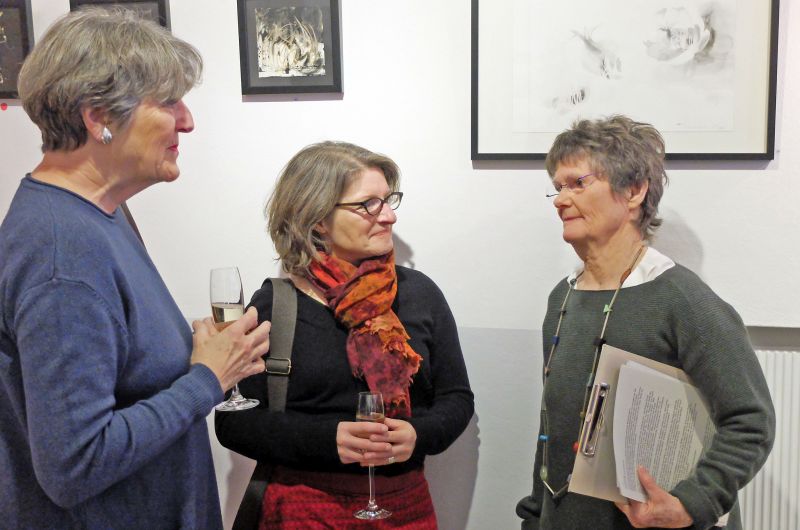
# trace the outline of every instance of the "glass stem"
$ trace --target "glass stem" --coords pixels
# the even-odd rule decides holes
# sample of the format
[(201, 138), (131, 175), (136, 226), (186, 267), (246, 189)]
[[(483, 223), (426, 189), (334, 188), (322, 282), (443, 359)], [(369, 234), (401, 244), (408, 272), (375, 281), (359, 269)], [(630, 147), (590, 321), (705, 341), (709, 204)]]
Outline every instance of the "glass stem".
[(240, 401), (244, 398), (243, 397), (240, 393), (238, 387), (238, 383), (236, 383), (233, 388), (232, 391), (231, 395), (228, 400), (229, 401)]
[(374, 489), (374, 466), (370, 465), (369, 468), (369, 500), (367, 509), (371, 511), (376, 511), (378, 507), (375, 500)]

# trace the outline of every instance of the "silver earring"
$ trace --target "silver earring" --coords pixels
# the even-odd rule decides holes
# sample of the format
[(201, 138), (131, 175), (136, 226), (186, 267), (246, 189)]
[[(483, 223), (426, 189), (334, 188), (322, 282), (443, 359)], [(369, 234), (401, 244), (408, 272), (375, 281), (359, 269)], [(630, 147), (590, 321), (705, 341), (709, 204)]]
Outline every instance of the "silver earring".
[(105, 125), (101, 133), (101, 139), (102, 143), (106, 145), (110, 144), (113, 138), (113, 136), (109, 129)]

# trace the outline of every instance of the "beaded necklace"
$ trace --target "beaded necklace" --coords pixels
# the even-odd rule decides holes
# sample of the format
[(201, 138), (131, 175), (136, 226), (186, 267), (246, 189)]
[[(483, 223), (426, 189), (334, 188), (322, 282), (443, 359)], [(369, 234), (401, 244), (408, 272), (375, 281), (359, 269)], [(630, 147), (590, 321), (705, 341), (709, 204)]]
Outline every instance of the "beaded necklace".
[[(560, 331), (569, 298), (578, 280), (582, 276), (583, 271), (569, 282), (569, 289), (562, 303), (555, 333), (552, 338), (550, 354), (544, 369), (544, 380), (543, 385), (541, 411), (542, 433), (538, 438), (542, 443), (542, 464), (538, 475), (554, 500), (557, 501), (566, 495), (571, 478), (571, 473), (567, 477), (566, 481), (557, 491), (548, 484), (548, 470), (549, 454), (548, 450), (549, 434), (549, 426), (547, 410), (545, 399), (545, 393), (550, 373), (550, 366), (560, 340)], [(593, 384), (600, 352), (605, 341), (604, 337), (614, 304), (623, 284), (630, 274), (646, 246), (642, 245), (636, 253), (630, 265), (623, 273), (620, 278), (619, 283), (609, 303), (604, 306), (603, 312), (605, 316), (600, 335), (594, 340), (595, 348), (591, 371), (588, 378), (585, 390), (583, 406), (579, 416), (581, 427), (586, 414), (590, 393)], [(573, 445), (573, 452), (577, 453), (579, 444), (577, 440)]]

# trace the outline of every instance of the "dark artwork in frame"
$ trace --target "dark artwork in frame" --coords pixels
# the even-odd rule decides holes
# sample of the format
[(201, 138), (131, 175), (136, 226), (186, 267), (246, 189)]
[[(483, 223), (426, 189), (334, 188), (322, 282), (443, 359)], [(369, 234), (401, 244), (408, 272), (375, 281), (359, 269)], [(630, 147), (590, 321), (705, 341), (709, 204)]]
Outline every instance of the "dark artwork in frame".
[(239, 25), (242, 94), (313, 93), (342, 93), (341, 68), (339, 0), (237, 0)]
[(117, 7), (128, 9), (136, 12), (142, 17), (153, 21), (170, 30), (170, 18), (168, 0), (130, 0), (126, 1), (112, 0), (70, 0), (70, 11), (74, 10), (84, 6)]
[(31, 18), (30, 0), (0, 0), (0, 98), (9, 99), (17, 98), (17, 80), (23, 62), (33, 45), (33, 36)]

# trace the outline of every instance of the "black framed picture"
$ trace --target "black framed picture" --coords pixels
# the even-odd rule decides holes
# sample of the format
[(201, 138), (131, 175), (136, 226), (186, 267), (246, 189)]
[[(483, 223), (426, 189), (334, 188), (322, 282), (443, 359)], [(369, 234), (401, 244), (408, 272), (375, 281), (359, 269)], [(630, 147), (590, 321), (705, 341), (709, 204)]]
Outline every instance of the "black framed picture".
[(30, 0), (0, 0), (0, 98), (17, 98), (17, 80), (23, 61), (32, 48), (33, 44), (33, 36), (31, 16)]
[(335, 0), (238, 0), (242, 94), (248, 94), (342, 92), (339, 2)]
[(168, 0), (129, 0), (125, 1), (113, 0), (70, 0), (70, 9), (71, 11), (83, 6), (91, 5), (96, 6), (121, 7), (135, 11), (144, 18), (152, 20), (158, 23), (169, 30), (170, 26), (170, 20)]
[(519, 160), (544, 159), (556, 135), (580, 119), (594, 119), (618, 113), (655, 126), (665, 138), (667, 160), (768, 160), (774, 158), (779, 0), (749, 2), (692, 0), (644, 2), (573, 0), (569, 2), (525, 2), (514, 0), (472, 0), (472, 113), (471, 152), (473, 160)]

